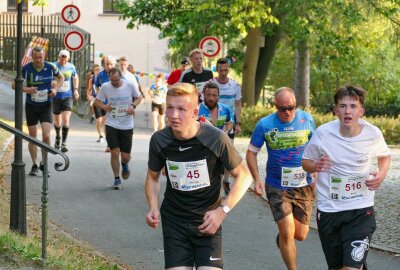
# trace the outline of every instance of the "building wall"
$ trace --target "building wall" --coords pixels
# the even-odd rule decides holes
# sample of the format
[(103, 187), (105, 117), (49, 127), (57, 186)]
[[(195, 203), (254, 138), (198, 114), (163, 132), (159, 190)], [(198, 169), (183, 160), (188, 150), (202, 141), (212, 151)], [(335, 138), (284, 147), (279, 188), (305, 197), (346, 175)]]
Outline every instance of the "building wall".
[[(157, 72), (161, 70), (168, 71), (168, 64), (163, 58), (168, 52), (166, 40), (159, 40), (158, 36), (159, 32), (157, 29), (146, 26), (142, 26), (138, 29), (129, 30), (126, 28), (127, 22), (119, 19), (119, 15), (115, 14), (103, 14), (103, 0), (75, 0), (74, 3), (81, 10), (81, 15), (79, 20), (75, 25), (90, 33), (92, 38), (91, 42), (95, 44), (95, 49), (98, 55), (100, 52), (107, 56), (113, 56), (117, 58), (123, 56), (127, 57), (128, 61), (133, 64), (136, 70), (147, 73)], [(45, 15), (60, 13), (64, 6), (71, 4), (71, 0), (49, 0), (49, 5), (43, 9)], [(28, 10), (31, 14), (42, 14), (41, 7), (33, 7), (30, 0)], [(140, 81), (145, 85), (153, 83), (146, 76), (142, 76)], [(6, 1), (0, 1), (0, 11), (7, 11), (7, 5)], [(101, 62), (99, 56), (95, 62)]]

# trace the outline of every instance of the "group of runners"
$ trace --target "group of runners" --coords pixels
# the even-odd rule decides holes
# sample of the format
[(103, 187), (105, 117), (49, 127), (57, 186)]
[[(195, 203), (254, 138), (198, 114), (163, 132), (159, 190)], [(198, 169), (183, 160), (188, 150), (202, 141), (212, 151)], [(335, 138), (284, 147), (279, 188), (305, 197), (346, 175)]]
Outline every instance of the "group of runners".
[[(165, 113), (168, 125), (154, 133), (150, 138), (148, 168), (145, 184), (145, 192), (149, 207), (146, 219), (148, 225), (155, 229), (162, 223), (165, 263), (165, 269), (180, 270), (190, 270), (194, 267), (201, 270), (223, 269), (222, 232), (221, 225), (227, 216), (244, 195), (254, 180), (254, 190), (258, 195), (266, 194), (279, 231), (276, 241), (287, 269), (297, 269), (297, 254), (295, 240), (304, 241), (308, 234), (315, 189), (318, 195), (317, 210), (318, 230), (328, 269), (368, 269), (366, 260), (372, 235), (376, 227), (374, 209), (374, 191), (380, 187), (390, 167), (391, 155), (380, 130), (362, 118), (365, 112), (363, 105), (366, 93), (361, 87), (347, 85), (337, 89), (334, 98), (334, 112), (338, 119), (316, 128), (312, 115), (298, 108), (293, 90), (287, 87), (277, 88), (274, 98), (275, 112), (260, 119), (254, 129), (246, 155), (246, 160), (242, 159), (233, 144), (233, 134), (241, 132), (241, 93), (239, 83), (228, 77), (230, 64), (227, 58), (217, 59), (217, 77), (213, 78), (213, 73), (203, 66), (203, 53), (196, 48), (181, 62), (182, 67), (171, 74), (165, 94)], [(125, 180), (130, 176), (129, 162), (132, 143), (135, 110), (143, 98), (137, 79), (124, 66), (124, 57), (116, 68), (114, 59), (107, 59), (105, 69), (90, 79), (97, 89), (87, 91), (93, 99), (96, 118), (106, 116), (104, 132), (99, 122), (99, 141), (105, 136), (111, 152), (111, 165), (114, 176), (114, 189), (121, 189), (120, 173)], [(73, 93), (77, 84), (72, 72), (68, 78), (62, 68), (43, 61), (43, 51), (35, 47), (32, 57), (33, 62), (24, 66), (23, 72), (26, 82), (23, 91), (27, 93), (26, 104), (26, 118), (30, 135), (36, 136), (36, 124), (40, 121), (43, 133), (43, 141), (50, 144), (51, 114), (51, 104), (68, 84), (71, 92), (67, 99), (78, 98), (80, 93)], [(56, 134), (56, 145), (66, 146), (68, 120), (55, 122)], [(268, 154), (265, 179), (261, 179), (258, 167), (257, 155), (265, 143)], [(167, 182), (164, 198), (159, 209), (160, 174), (166, 175)], [(38, 166), (36, 155), (30, 145), (33, 167)], [(373, 159), (377, 159), (378, 169), (372, 168)], [(58, 58), (64, 58), (65, 52), (61, 51)], [(156, 110), (160, 113), (160, 106), (151, 106)], [(221, 187), (227, 196), (221, 196)], [(64, 83), (69, 77), (73, 82)]]

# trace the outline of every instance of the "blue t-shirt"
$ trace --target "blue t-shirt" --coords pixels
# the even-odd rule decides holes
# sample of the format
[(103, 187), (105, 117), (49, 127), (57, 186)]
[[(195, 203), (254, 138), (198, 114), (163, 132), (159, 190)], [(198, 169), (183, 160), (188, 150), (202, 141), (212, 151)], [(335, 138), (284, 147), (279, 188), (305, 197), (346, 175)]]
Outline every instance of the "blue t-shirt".
[(101, 70), (103, 71), (99, 72), (96, 78), (95, 85), (97, 87), (101, 87), (101, 85), (109, 81), (110, 81), (110, 79), (107, 71), (105, 70)]
[[(311, 115), (301, 110), (297, 109), (295, 118), (291, 122), (287, 123), (281, 122), (276, 112), (259, 120), (253, 132), (251, 139), (249, 148), (258, 151), (265, 142), (268, 153), (268, 159), (266, 169), (266, 177), (265, 181), (267, 185), (277, 188), (284, 189), (291, 189), (288, 187), (283, 187), (281, 183), (282, 173), (282, 167), (291, 168), (301, 167), (303, 152), (315, 129), (315, 124)], [(307, 183), (311, 183), (311, 178), (310, 174), (307, 174)]]
[(77, 76), (77, 74), (76, 69), (74, 65), (70, 63), (66, 63), (66, 65), (65, 66), (61, 66), (59, 62), (55, 62), (56, 67), (61, 71), (64, 76), (64, 82), (62, 86), (57, 93), (56, 97), (55, 98), (59, 99), (63, 99), (72, 97), (73, 95), (73, 87), (74, 89), (72, 78), (76, 76)]
[[(218, 103), (218, 117), (216, 122), (214, 126), (222, 130), (223, 130), (225, 124), (231, 122), (231, 112), (229, 109), (229, 107), (219, 102)], [(208, 121), (212, 122), (212, 118), (211, 113), (208, 107), (203, 102), (200, 104), (198, 116), (205, 117)]]
[(57, 67), (50, 63), (45, 61), (42, 70), (37, 70), (35, 69), (32, 62), (25, 65), (22, 69), (22, 75), (25, 79), (28, 87), (37, 87), (37, 93), (33, 95), (29, 94), (26, 95), (26, 103), (36, 106), (42, 106), (51, 103), (52, 99), (45, 94), (47, 90), (47, 93), (51, 92), (52, 86), (51, 88), (51, 83), (55, 76), (59, 76), (59, 71)]

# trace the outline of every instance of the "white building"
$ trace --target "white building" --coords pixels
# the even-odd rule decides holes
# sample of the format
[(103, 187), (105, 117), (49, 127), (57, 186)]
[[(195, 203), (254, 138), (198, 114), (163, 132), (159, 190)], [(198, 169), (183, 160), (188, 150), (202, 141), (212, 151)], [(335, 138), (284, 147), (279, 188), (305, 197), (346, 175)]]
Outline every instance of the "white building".
[[(120, 15), (113, 8), (112, 3), (116, 0), (48, 0), (48, 6), (43, 9), (44, 15), (56, 14), (60, 14), (64, 6), (69, 5), (72, 3), (80, 9), (80, 19), (74, 24), (91, 34), (91, 42), (95, 44), (96, 57), (100, 52), (107, 56), (113, 56), (117, 58), (124, 56), (134, 65), (135, 70), (147, 73), (157, 73), (161, 71), (167, 71), (169, 66), (164, 56), (168, 53), (167, 41), (158, 39), (159, 31), (149, 26), (142, 26), (138, 29), (134, 29), (130, 30), (126, 28), (127, 21), (120, 20)], [(16, 12), (16, 4), (17, 0), (0, 0), (0, 13), (5, 12)], [(43, 13), (41, 7), (32, 7), (32, 1), (28, 1), (27, 9), (27, 13), (39, 15)], [(144, 85), (151, 83), (145, 76), (140, 79)], [(95, 62), (100, 62), (100, 57)]]

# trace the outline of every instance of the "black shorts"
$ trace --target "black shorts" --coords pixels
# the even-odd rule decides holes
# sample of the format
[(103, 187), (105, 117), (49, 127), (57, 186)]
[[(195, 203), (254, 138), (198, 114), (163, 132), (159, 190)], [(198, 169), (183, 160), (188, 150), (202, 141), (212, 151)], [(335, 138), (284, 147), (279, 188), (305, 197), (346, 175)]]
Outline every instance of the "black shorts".
[(228, 133), (228, 137), (232, 140), (232, 143), (235, 137), (235, 129), (233, 126), (232, 130)]
[(119, 148), (121, 152), (128, 153), (132, 152), (131, 151), (132, 145), (132, 141), (133, 129), (123, 130), (117, 129), (110, 126), (106, 125), (106, 138), (108, 145), (109, 149)]
[(106, 111), (94, 105), (93, 107), (94, 109), (95, 118), (97, 119), (106, 115)]
[(72, 97), (71, 97), (63, 99), (53, 98), (53, 114), (58, 115), (60, 114), (64, 111), (72, 111), (73, 101)]
[(159, 104), (152, 102), (151, 106), (152, 112), (156, 111), (160, 114), (158, 115), (164, 115), (166, 110), (166, 103)]
[(179, 220), (169, 217), (162, 216), (162, 223), (164, 246), (165, 269), (169, 268), (182, 266), (191, 267), (195, 265), (199, 267), (205, 266), (223, 269), (222, 235), (222, 228), (220, 227), (215, 235), (207, 235), (201, 234), (198, 230), (198, 226), (201, 224), (195, 223), (179, 222)]
[(52, 104), (50, 103), (46, 104), (42, 106), (35, 106), (28, 103), (26, 103), (25, 106), (25, 114), (26, 118), (27, 126), (35, 126), (40, 120), (40, 124), (41, 123), (45, 122), (52, 123), (53, 118), (52, 111)]
[(274, 219), (277, 222), (285, 217), (290, 214), (293, 214), (294, 218), (304, 225), (309, 225), (310, 222), (313, 203), (315, 196), (314, 188), (308, 185), (304, 187), (294, 188), (288, 190), (280, 189), (272, 187), (266, 187), (266, 193), (270, 206)]
[(372, 235), (376, 228), (375, 214), (373, 207), (330, 213), (324, 212), (317, 210), (317, 222), (320, 239), (325, 256), (329, 269), (339, 269), (346, 266), (360, 269), (363, 264), (365, 269), (365, 266)]

